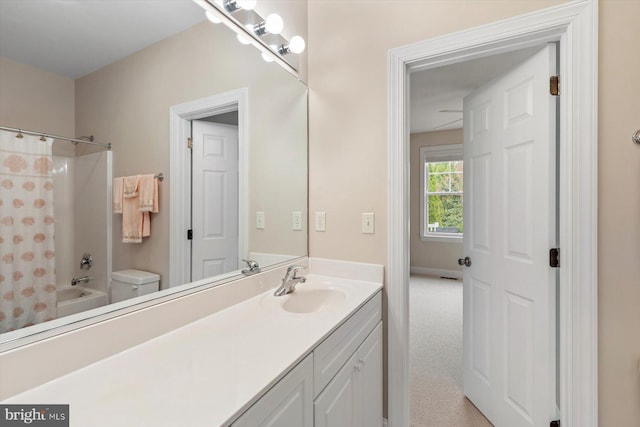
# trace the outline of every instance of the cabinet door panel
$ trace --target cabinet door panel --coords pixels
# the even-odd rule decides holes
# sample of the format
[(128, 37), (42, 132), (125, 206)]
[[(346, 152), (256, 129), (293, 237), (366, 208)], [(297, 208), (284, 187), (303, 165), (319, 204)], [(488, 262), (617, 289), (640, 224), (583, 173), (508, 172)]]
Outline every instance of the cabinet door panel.
[(376, 328), (365, 341), (358, 351), (358, 362), (361, 366), (359, 373), (359, 377), (362, 388), (362, 427), (382, 427), (383, 416), (382, 412), (383, 400), (382, 392), (383, 387), (382, 380), (382, 325), (380, 322)]
[(341, 369), (318, 397), (314, 404), (314, 411), (315, 427), (352, 427), (358, 425), (357, 419), (358, 383), (357, 385), (356, 355), (353, 355)]
[(309, 355), (233, 423), (232, 427), (313, 427), (313, 355)]

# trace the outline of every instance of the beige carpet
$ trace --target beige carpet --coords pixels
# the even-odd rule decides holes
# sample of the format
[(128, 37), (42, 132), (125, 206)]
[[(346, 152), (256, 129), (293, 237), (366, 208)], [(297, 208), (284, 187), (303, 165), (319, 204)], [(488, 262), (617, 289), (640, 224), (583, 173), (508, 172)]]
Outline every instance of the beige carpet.
[(462, 281), (415, 275), (410, 277), (410, 414), (412, 427), (478, 427), (493, 426), (489, 422), (464, 395), (462, 389), (463, 376)]

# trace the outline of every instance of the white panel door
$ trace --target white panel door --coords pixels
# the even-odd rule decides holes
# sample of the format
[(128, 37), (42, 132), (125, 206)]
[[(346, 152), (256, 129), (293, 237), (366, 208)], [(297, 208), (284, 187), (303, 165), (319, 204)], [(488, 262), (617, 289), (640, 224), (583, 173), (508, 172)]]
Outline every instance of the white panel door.
[(239, 166), (238, 151), (238, 126), (225, 125), (195, 120), (192, 123), (192, 228), (193, 232), (192, 249), (192, 281), (220, 274), (238, 269), (238, 202), (238, 170)]
[(556, 274), (549, 264), (549, 249), (555, 246), (556, 236), (555, 98), (549, 94), (549, 77), (555, 73), (555, 45), (550, 44), (511, 71), (467, 96), (464, 101), (464, 254), (472, 261), (464, 270), (464, 392), (496, 427), (546, 426), (556, 417), (555, 338), (555, 294)]

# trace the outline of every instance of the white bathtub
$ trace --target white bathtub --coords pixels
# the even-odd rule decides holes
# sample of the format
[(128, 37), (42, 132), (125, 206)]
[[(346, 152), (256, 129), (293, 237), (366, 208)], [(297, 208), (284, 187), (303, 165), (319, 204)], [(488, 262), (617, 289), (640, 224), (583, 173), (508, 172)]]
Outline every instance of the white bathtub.
[(107, 296), (103, 292), (79, 286), (65, 286), (57, 289), (57, 308), (58, 318), (106, 305), (107, 301)]

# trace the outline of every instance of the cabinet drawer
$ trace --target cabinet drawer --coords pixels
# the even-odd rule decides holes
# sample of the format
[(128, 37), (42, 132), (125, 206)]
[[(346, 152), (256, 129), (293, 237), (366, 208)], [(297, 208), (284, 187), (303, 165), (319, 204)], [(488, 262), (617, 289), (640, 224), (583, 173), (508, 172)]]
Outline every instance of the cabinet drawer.
[(333, 333), (320, 344), (314, 351), (314, 398), (318, 395), (341, 368), (349, 359), (360, 345), (382, 318), (381, 292), (378, 293)]

